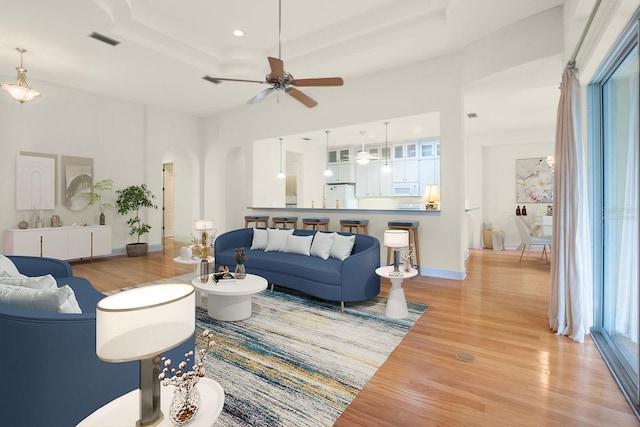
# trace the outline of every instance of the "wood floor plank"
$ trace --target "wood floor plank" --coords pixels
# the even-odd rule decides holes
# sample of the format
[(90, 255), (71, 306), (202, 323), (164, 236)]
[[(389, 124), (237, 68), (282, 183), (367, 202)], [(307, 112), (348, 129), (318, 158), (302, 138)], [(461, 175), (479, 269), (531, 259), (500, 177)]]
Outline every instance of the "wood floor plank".
[[(560, 426), (569, 425), (592, 426), (612, 425), (623, 426), (640, 425), (589, 336), (582, 345), (549, 331), (547, 317), (550, 282), (550, 268), (545, 261), (533, 256), (521, 263), (517, 251), (472, 250), (466, 263), (467, 279), (460, 281), (419, 276), (403, 283), (407, 300), (429, 304), (429, 308), (337, 421), (335, 426), (485, 426), (508, 425), (531, 426)], [(113, 257), (86, 262), (73, 263), (74, 274), (89, 279), (97, 290), (106, 291), (190, 272), (193, 268), (172, 262), (181, 245), (167, 240), (163, 252), (155, 252), (141, 258)], [(456, 355), (460, 352), (474, 356), (473, 362), (462, 362)], [(388, 295), (389, 282), (383, 279), (382, 295)]]

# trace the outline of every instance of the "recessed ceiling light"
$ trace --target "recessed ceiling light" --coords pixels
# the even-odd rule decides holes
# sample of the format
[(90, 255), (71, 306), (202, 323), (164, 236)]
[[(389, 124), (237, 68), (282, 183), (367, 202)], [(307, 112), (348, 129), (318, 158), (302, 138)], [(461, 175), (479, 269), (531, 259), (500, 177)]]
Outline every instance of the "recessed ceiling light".
[(239, 38), (244, 36), (244, 32), (242, 30), (238, 29), (232, 31), (234, 36)]

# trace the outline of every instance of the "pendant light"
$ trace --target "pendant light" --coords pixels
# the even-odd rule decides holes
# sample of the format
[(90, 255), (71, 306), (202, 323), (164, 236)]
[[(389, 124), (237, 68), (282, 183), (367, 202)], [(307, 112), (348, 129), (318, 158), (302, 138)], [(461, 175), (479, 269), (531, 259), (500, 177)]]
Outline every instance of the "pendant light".
[(360, 132), (362, 139), (362, 147), (361, 151), (358, 152), (356, 156), (356, 161), (358, 164), (363, 166), (368, 164), (370, 160), (370, 157), (368, 152), (364, 147), (364, 142), (366, 131), (360, 131)]
[(23, 55), (27, 50), (20, 48), (15, 48), (20, 54), (20, 66), (16, 68), (17, 72), (17, 79), (14, 83), (0, 85), (4, 90), (8, 92), (10, 96), (22, 104), (23, 103), (28, 102), (40, 96), (40, 92), (32, 88), (26, 80), (26, 74), (27, 70), (23, 67)]
[(279, 138), (280, 142), (280, 170), (278, 174), (275, 176), (279, 179), (285, 179), (286, 175), (283, 173), (282, 168), (282, 144), (283, 138)]
[(326, 141), (327, 161), (327, 166), (323, 173), (324, 176), (328, 178), (329, 177), (333, 176), (333, 172), (329, 167), (329, 136), (330, 130), (325, 130), (326, 136)]
[(388, 163), (389, 152), (388, 147), (388, 126), (389, 122), (385, 122), (385, 163), (383, 167), (381, 168), (381, 172), (386, 173), (390, 173), (392, 170)]

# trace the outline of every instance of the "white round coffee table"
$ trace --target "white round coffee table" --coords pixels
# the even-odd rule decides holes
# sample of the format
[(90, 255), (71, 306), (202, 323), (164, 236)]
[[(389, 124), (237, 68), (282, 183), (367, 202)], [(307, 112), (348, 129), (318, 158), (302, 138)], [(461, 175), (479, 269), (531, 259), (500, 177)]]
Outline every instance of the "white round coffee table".
[(216, 284), (211, 278), (211, 274), (207, 283), (202, 283), (200, 278), (194, 278), (191, 283), (199, 292), (207, 295), (208, 305), (208, 315), (216, 320), (229, 321), (236, 321), (245, 319), (251, 316), (252, 310), (252, 295), (262, 291), (267, 288), (267, 280), (260, 276), (251, 274), (247, 274), (245, 278), (240, 280), (227, 281), (220, 281)]

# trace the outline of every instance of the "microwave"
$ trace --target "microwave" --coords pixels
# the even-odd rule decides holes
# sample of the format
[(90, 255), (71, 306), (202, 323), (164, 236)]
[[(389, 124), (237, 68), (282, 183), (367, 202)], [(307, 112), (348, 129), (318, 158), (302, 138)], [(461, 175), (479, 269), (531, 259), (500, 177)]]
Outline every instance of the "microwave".
[(404, 183), (393, 183), (393, 187), (392, 192), (393, 196), (420, 196), (419, 186), (420, 188), (419, 183), (415, 182), (408, 182)]

